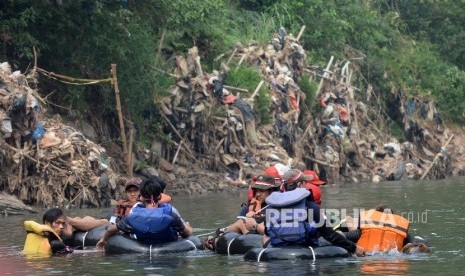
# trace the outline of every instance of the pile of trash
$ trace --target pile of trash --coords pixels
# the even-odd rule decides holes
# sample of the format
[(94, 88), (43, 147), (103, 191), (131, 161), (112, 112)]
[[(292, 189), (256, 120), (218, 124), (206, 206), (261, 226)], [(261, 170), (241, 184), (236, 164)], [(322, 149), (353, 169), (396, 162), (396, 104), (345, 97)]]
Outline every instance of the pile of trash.
[[(207, 73), (203, 71), (196, 46), (189, 50), (186, 56), (176, 56), (176, 66), (172, 75), (176, 80), (176, 85), (169, 90), (169, 96), (159, 100), (163, 115), (173, 142), (164, 146), (168, 149), (163, 157), (173, 163), (188, 164), (194, 162), (197, 166), (214, 171), (227, 171), (227, 180), (232, 184), (247, 183), (248, 177), (275, 163), (281, 163), (298, 168), (314, 170), (329, 183), (434, 178), (443, 178), (459, 171), (453, 161), (459, 161), (461, 155), (451, 155), (446, 148), (453, 138), (449, 131), (431, 129), (427, 120), (422, 122), (402, 111), (405, 98), (397, 97), (400, 113), (410, 120), (405, 120), (406, 142), (400, 143), (392, 135), (392, 123), (387, 115), (379, 113), (383, 109), (376, 93), (368, 82), (363, 85), (366, 89), (357, 88), (352, 82), (360, 72), (357, 62), (363, 59), (363, 55), (355, 51), (347, 54), (347, 60), (339, 61), (331, 58), (326, 68), (309, 65), (305, 51), (293, 35), (280, 28), (273, 36), (269, 44), (264, 46), (253, 43), (246, 46), (236, 44), (229, 59), (221, 65), (220, 70)], [(254, 92), (226, 85), (230, 62), (233, 58), (237, 61), (235, 65), (256, 67), (260, 72), (263, 80)], [(272, 123), (268, 125), (257, 125), (253, 106), (256, 93), (264, 83), (269, 88), (272, 105), (270, 112)], [(304, 81), (314, 82), (318, 87), (315, 95), (303, 92), (299, 84)], [(412, 121), (416, 123), (415, 127), (427, 134), (420, 139), (410, 137)], [(307, 106), (306, 97), (313, 97), (314, 107)]]
[(122, 187), (125, 179), (111, 170), (118, 166), (110, 166), (113, 161), (106, 156), (105, 149), (89, 140), (81, 133), (62, 123), (59, 117), (47, 118), (44, 109), (45, 102), (40, 97), (36, 90), (32, 89), (27, 82), (35, 81), (32, 74), (27, 76), (18, 71), (12, 72), (9, 64), (5, 62), (0, 64), (0, 120), (1, 124), (0, 139), (0, 191), (5, 191), (16, 196), (21, 200), (29, 204), (37, 204), (45, 206), (64, 206), (69, 205), (80, 206), (84, 205), (93, 206), (109, 206), (110, 202)]

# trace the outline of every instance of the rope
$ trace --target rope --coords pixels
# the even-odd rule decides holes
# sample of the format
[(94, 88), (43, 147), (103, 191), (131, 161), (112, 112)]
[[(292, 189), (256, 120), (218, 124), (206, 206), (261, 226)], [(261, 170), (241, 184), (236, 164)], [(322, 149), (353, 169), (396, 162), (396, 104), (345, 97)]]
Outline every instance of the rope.
[(229, 257), (230, 254), (230, 247), (232, 243), (236, 238), (233, 238), (228, 244), (227, 251)]
[(72, 85), (89, 85), (106, 82), (112, 82), (112, 78), (100, 79), (84, 79), (74, 78), (67, 76), (58, 74), (51, 72), (49, 72), (43, 69), (39, 68), (37, 68), (37, 72), (38, 72), (50, 78), (58, 81), (64, 83)]
[(194, 249), (196, 252), (197, 248), (198, 247), (194, 244), (195, 243), (190, 240), (186, 240), (188, 239), (184, 240), (186, 241), (192, 245), (194, 246)]
[(315, 262), (316, 258), (314, 250), (310, 245), (309, 248), (312, 252), (313, 258), (313, 262)]
[(257, 262), (260, 262), (261, 257), (263, 253), (268, 249), (266, 248), (263, 249), (263, 251), (262, 249), (258, 255)]
[(88, 232), (89, 231), (85, 232), (84, 237), (83, 235), (82, 248), (84, 251), (85, 247), (85, 239), (88, 233)]

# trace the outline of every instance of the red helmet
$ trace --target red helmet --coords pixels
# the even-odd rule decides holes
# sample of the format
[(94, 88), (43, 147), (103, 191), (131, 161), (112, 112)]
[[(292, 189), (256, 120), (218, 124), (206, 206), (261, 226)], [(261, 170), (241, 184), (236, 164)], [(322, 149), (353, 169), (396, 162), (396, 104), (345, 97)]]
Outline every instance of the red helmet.
[(276, 164), (267, 168), (264, 172), (265, 175), (274, 177), (277, 182), (282, 182), (283, 180), (283, 176), (286, 171), (290, 170), (290, 167), (279, 163)]
[(317, 186), (324, 185), (326, 184), (326, 182), (319, 179), (318, 175), (312, 170), (305, 170), (304, 169), (303, 174), (307, 175), (311, 175), (313, 178), (307, 183), (310, 183)]

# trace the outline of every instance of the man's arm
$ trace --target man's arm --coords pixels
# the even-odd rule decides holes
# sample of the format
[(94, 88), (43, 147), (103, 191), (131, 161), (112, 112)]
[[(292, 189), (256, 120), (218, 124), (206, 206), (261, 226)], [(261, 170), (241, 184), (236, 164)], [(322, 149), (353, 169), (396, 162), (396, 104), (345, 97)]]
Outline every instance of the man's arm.
[[(313, 220), (317, 225), (321, 225), (318, 228), (318, 233), (334, 245), (339, 246), (345, 249), (350, 253), (354, 253), (358, 256), (364, 256), (364, 249), (358, 246), (353, 242), (347, 239), (343, 236), (333, 230), (331, 226), (327, 223), (326, 219), (321, 217), (321, 210), (318, 205), (312, 202), (307, 204), (307, 208), (310, 208), (308, 213), (313, 215)], [(324, 223), (320, 223), (321, 220)]]
[(193, 231), (192, 227), (191, 227), (189, 222), (184, 222), (184, 221), (181, 217), (177, 209), (173, 207), (172, 210), (172, 215), (174, 219), (171, 227), (181, 235), (181, 237), (185, 238), (192, 235)]
[(116, 225), (110, 225), (107, 229), (103, 236), (96, 245), (97, 248), (100, 249), (104, 248), (108, 240), (112, 235), (118, 231), (118, 229)]

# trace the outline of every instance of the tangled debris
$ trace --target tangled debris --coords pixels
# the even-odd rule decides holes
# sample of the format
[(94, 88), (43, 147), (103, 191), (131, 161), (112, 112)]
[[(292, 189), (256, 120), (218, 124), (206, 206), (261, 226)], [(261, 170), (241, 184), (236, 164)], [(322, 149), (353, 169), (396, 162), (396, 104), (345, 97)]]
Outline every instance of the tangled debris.
[[(245, 47), (240, 44), (236, 44), (230, 57), (220, 70), (207, 73), (202, 69), (196, 46), (189, 50), (186, 57), (176, 55), (176, 66), (172, 75), (176, 80), (176, 85), (169, 90), (169, 96), (159, 101), (163, 116), (175, 143), (165, 146), (164, 159), (184, 165), (195, 162), (195, 166), (216, 171), (228, 171), (227, 178), (230, 184), (246, 183), (247, 178), (273, 163), (283, 163), (300, 168), (311, 168), (319, 173), (320, 177), (331, 183), (410, 179), (439, 178), (462, 173), (463, 155), (447, 151), (450, 142), (464, 151), (458, 139), (454, 142), (452, 131), (442, 125), (442, 129), (431, 127), (431, 120), (439, 121), (439, 112), (431, 103), (425, 108), (437, 115), (418, 117), (412, 111), (406, 112), (405, 104), (406, 99), (393, 89), (391, 97), (402, 117), (407, 141), (401, 143), (391, 135), (394, 123), (382, 112), (380, 97), (370, 84), (361, 82), (362, 76), (357, 63), (364, 59), (363, 55), (351, 49), (346, 52), (347, 60), (339, 61), (331, 58), (326, 68), (308, 65), (305, 51), (298, 40), (281, 27), (268, 45), (263, 46), (253, 43)], [(260, 71), (263, 80), (253, 93), (245, 89), (227, 86), (228, 63), (235, 58), (238, 66), (245, 65), (255, 67)], [(264, 82), (273, 103), (270, 112), (272, 124), (260, 125), (254, 114), (254, 98)], [(318, 87), (315, 95), (303, 92), (300, 86), (302, 82), (315, 83)], [(361, 87), (352, 84), (354, 78)], [(315, 97), (308, 101), (306, 97)]]
[(30, 204), (38, 203), (44, 206), (57, 205), (61, 206), (70, 205), (81, 206), (85, 204), (92, 206), (108, 206), (110, 201), (121, 186), (125, 179), (112, 171), (111, 167), (115, 168), (112, 158), (107, 158), (104, 148), (90, 141), (81, 133), (61, 122), (59, 117), (51, 118), (46, 118), (43, 106), (44, 102), (35, 90), (28, 86), (30, 76), (26, 76), (18, 71), (12, 73), (8, 63), (1, 63), (0, 68), (0, 118), (2, 139), (0, 139), (0, 164), (2, 168), (0, 175), (0, 190), (16, 195), (21, 200)]

